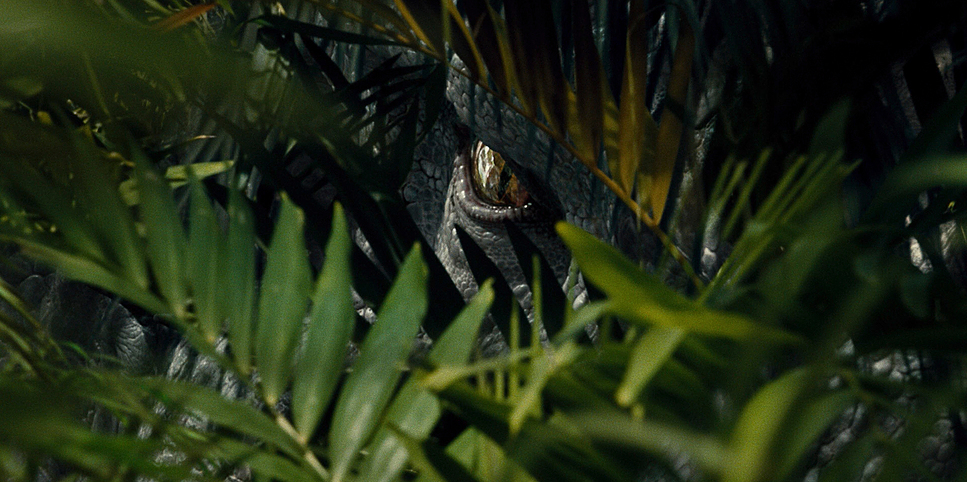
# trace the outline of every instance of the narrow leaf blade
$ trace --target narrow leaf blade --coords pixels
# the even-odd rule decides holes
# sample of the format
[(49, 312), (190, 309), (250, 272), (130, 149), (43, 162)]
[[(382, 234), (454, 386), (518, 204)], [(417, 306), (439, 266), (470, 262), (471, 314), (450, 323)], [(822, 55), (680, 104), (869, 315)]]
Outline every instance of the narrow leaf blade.
[[(439, 400), (422, 387), (419, 381), (411, 378), (393, 402), (388, 411), (387, 420), (395, 429), (382, 428), (371, 445), (370, 454), (361, 473), (360, 480), (387, 481), (395, 479), (402, 470), (407, 459), (407, 446), (400, 439), (400, 432), (419, 441), (426, 440), (440, 416)], [(429, 355), (430, 362), (439, 365), (464, 363), (470, 356), (480, 327), (494, 298), (492, 282), (488, 280), (454, 320), (434, 345)]]
[(256, 328), (256, 358), (265, 397), (268, 403), (276, 403), (288, 384), (292, 370), (292, 356), (302, 324), (308, 302), (308, 294), (311, 281), (303, 233), (304, 219), (303, 212), (287, 199), (283, 198), (282, 208), (268, 253), (258, 307), (258, 320)]
[(578, 128), (571, 132), (573, 138), (580, 141), (576, 147), (589, 159), (595, 158), (599, 150), (604, 128), (604, 106), (607, 87), (604, 70), (593, 37), (589, 7), (586, 0), (572, 0), (574, 20), (574, 61), (576, 66), (575, 73), (576, 108), (577, 118), (570, 123)]
[(375, 430), (381, 414), (391, 398), (401, 373), (400, 368), (405, 362), (417, 331), (427, 309), (426, 280), (426, 269), (417, 244), (404, 261), (394, 282), (377, 316), (377, 322), (370, 330), (361, 348), (361, 353), (339, 399), (336, 404), (330, 436), (332, 446), (333, 480), (339, 481), (346, 477), (354, 458)]
[(226, 257), (224, 264), (227, 270), (227, 295), (224, 299), (227, 306), (225, 310), (228, 317), (228, 330), (233, 356), (243, 375), (247, 375), (251, 368), (256, 293), (255, 286), (255, 232), (254, 219), (250, 207), (239, 191), (231, 189), (229, 195), (229, 205), (228, 209), (229, 223), (227, 249), (223, 252)]
[(184, 320), (186, 313), (187, 291), (184, 272), (186, 244), (180, 216), (175, 207), (169, 187), (159, 174), (149, 163), (148, 159), (137, 149), (133, 149), (132, 157), (135, 162), (135, 174), (140, 191), (141, 207), (141, 221), (145, 224), (147, 232), (147, 250), (152, 270), (159, 289), (171, 306), (176, 317)]
[[(628, 30), (626, 42), (624, 71), (620, 96), (618, 128), (618, 156), (614, 159), (609, 158), (612, 176), (621, 188), (630, 193), (637, 175), (646, 165), (654, 164), (658, 127), (647, 107), (647, 83), (648, 71), (647, 60), (648, 40), (645, 12), (640, 2), (631, 2), (631, 23)], [(650, 202), (649, 182), (645, 185), (639, 185), (639, 204)]]
[(643, 389), (671, 356), (684, 337), (685, 332), (680, 329), (655, 327), (643, 335), (638, 341), (633, 349), (621, 384), (615, 394), (618, 404), (625, 407), (630, 406), (639, 395)]
[(309, 328), (305, 351), (298, 364), (293, 385), (293, 417), (296, 428), (307, 440), (311, 438), (321, 416), (328, 405), (344, 366), (347, 350), (353, 331), (355, 320), (355, 312), (352, 301), (350, 255), (352, 247), (347, 222), (341, 206), (337, 202), (334, 206), (332, 231), (325, 252), (325, 264), (319, 277), (313, 297)]
[(222, 273), (220, 262), (222, 258), (220, 251), (224, 245), (211, 203), (207, 194), (199, 181), (195, 180), (191, 182), (191, 205), (189, 217), (189, 237), (187, 251), (189, 266), (189, 276), (196, 313), (202, 333), (209, 342), (214, 343), (221, 329), (222, 314), (224, 305), (221, 300), (220, 280)]
[(754, 323), (744, 316), (728, 312), (713, 310), (674, 291), (652, 275), (644, 272), (614, 248), (598, 240), (588, 233), (574, 226), (561, 222), (557, 226), (558, 233), (571, 250), (584, 276), (607, 294), (613, 312), (632, 322), (650, 326), (654, 325), (681, 329), (690, 332), (740, 339), (755, 337), (785, 342), (797, 342), (798, 338), (784, 331)]
[(165, 404), (183, 408), (203, 416), (212, 423), (255, 438), (273, 445), (293, 457), (300, 457), (302, 451), (298, 444), (266, 415), (245, 403), (227, 399), (217, 392), (209, 388), (162, 378), (150, 378), (143, 381), (146, 389), (155, 394)]
[(683, 116), (686, 103), (686, 98), (691, 76), (692, 59), (695, 46), (694, 34), (687, 22), (682, 22), (669, 82), (665, 105), (657, 135), (656, 155), (653, 164), (645, 168), (651, 179), (651, 184), (648, 192), (654, 220), (660, 221), (664, 210), (683, 133)]

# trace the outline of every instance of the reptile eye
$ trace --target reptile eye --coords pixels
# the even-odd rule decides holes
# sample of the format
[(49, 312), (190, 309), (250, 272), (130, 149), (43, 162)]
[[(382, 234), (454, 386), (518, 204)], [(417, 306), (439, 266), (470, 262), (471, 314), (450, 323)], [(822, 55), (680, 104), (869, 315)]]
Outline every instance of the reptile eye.
[(501, 155), (482, 143), (478, 141), (471, 154), (472, 166), (470, 170), (474, 189), (481, 200), (496, 206), (523, 207), (529, 203), (530, 197), (528, 193), (520, 183)]
[(527, 222), (540, 222), (551, 218), (550, 214), (523, 186), (519, 179), (511, 170), (511, 164), (499, 154), (481, 142), (477, 142), (469, 149), (465, 149), (456, 157), (453, 182), (452, 198), (462, 213), (478, 221), (499, 223), (504, 221)]

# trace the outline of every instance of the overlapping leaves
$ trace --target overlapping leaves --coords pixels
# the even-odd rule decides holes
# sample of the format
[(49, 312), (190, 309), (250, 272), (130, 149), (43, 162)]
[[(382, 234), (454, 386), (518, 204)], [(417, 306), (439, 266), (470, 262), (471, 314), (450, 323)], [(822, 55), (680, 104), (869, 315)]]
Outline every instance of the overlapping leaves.
[[(412, 383), (399, 392), (396, 387), (426, 308), (426, 269), (417, 246), (410, 252), (378, 313), (379, 321), (362, 341), (352, 374), (341, 380), (356, 317), (352, 302), (349, 263), (350, 237), (343, 211), (336, 206), (324, 270), (315, 280), (311, 273), (303, 240), (304, 226), (301, 210), (283, 198), (275, 233), (268, 244), (263, 274), (256, 276), (256, 245), (249, 203), (235, 191), (230, 196), (225, 227), (202, 184), (192, 177), (187, 232), (182, 226), (169, 186), (136, 148), (108, 159), (88, 139), (25, 121), (21, 127), (49, 133), (63, 142), (74, 138), (70, 177), (79, 181), (62, 184), (38, 168), (48, 157), (14, 157), (6, 150), (0, 163), (1, 178), (22, 180), (2, 186), (8, 214), (31, 220), (29, 224), (5, 218), (3, 238), (70, 276), (111, 291), (156, 313), (169, 315), (195, 347), (245, 382), (248, 392), (267, 407), (260, 411), (245, 401), (231, 401), (212, 389), (169, 380), (116, 378), (120, 392), (131, 391), (126, 404), (111, 404), (125, 418), (136, 408), (150, 413), (151, 400), (159, 400), (172, 410), (183, 410), (244, 438), (194, 434), (206, 442), (191, 449), (198, 459), (212, 458), (244, 463), (263, 476), (293, 480), (343, 478), (358, 462), (358, 454), (379, 434), (374, 443), (388, 454), (381, 462), (368, 461), (369, 471), (402, 470), (394, 437), (383, 428), (384, 420), (424, 436), (437, 417), (425, 412), (426, 396)], [(485, 311), (487, 291), (473, 309), (454, 323), (453, 335), (443, 335), (432, 353), (454, 362), (467, 355)], [(139, 201), (133, 210), (123, 205), (118, 175), (92, 176), (91, 172), (109, 173), (116, 159), (132, 157)], [(78, 460), (66, 452), (48, 450), (52, 442), (42, 437), (13, 445), (17, 450), (40, 450), (77, 465)], [(67, 423), (57, 443), (79, 447), (95, 435)], [(103, 223), (97, 203), (79, 202), (92, 196), (118, 206), (113, 224)], [(277, 400), (291, 386), (293, 390), (292, 420), (275, 410)], [(327, 433), (316, 433), (328, 406), (335, 406)], [(131, 442), (147, 451), (160, 450), (157, 439)], [(105, 463), (123, 464), (131, 450), (109, 456)], [(24, 332), (14, 321), (3, 320), (7, 332)], [(216, 349), (218, 339), (227, 335), (230, 352)], [(82, 464), (75, 468), (97, 476), (102, 469)], [(328, 459), (316, 455), (317, 446), (328, 447)], [(36, 352), (25, 338), (22, 354)], [(77, 382), (90, 385), (96, 378), (81, 377)], [(56, 143), (49, 146), (54, 152), (65, 146)], [(70, 219), (71, 225), (59, 225), (59, 219)], [(111, 400), (103, 393), (94, 402)], [(422, 310), (412, 304), (424, 299)], [(425, 404), (412, 403), (421, 396)]]
[[(902, 231), (887, 222), (900, 218), (888, 201), (911, 198), (942, 180), (955, 200), (963, 161), (955, 155), (896, 171), (869, 215), (875, 224), (846, 229), (836, 194), (849, 168), (840, 163), (838, 145), (791, 157), (785, 173), (762, 200), (751, 199), (765, 164), (777, 160), (767, 152), (756, 163), (730, 162), (713, 190), (707, 234), (734, 242), (729, 260), (696, 299), (675, 292), (607, 246), (570, 226), (560, 229), (586, 279), (605, 295), (576, 312), (567, 305), (553, 317), (545, 303), (555, 280), (537, 268), (529, 270), (537, 311), (529, 345), (517, 309), (507, 310), (508, 357), (465, 364), (492, 294), (487, 284), (429, 354), (432, 371), (423, 379), (409, 378), (396, 390), (410, 343), (428, 305), (420, 250), (405, 252), (381, 242), (379, 229), (365, 231), (382, 263), (400, 273), (381, 299), (377, 325), (364, 338), (352, 374), (344, 376), (344, 357), (354, 321), (350, 300), (351, 247), (342, 213), (335, 208), (322, 272), (314, 282), (305, 257), (302, 213), (283, 199), (262, 275), (256, 276), (255, 223), (250, 204), (234, 189), (228, 191), (227, 220), (198, 181), (188, 183), (188, 232), (165, 183), (130, 141), (113, 151), (97, 149), (86, 134), (8, 115), (10, 131), (37, 141), (26, 148), (4, 143), (2, 187), (8, 213), (2, 235), (72, 277), (90, 282), (155, 312), (171, 315), (195, 346), (241, 377), (264, 409), (224, 398), (214, 390), (160, 379), (113, 379), (116, 392), (91, 382), (80, 393), (175, 439), (190, 464), (205, 458), (249, 465), (256, 474), (271, 478), (395, 479), (411, 455), (420, 478), (558, 480), (627, 479), (654, 468), (673, 478), (681, 455), (710, 476), (727, 480), (776, 480), (798, 477), (817, 440), (842, 410), (861, 401), (879, 416), (908, 415), (907, 432), (893, 441), (875, 429), (863, 435), (821, 476), (829, 479), (864, 465), (873, 447), (892, 455), (909, 455), (941, 409), (964, 406), (963, 390), (872, 376), (854, 368), (841, 350), (846, 344), (868, 357), (878, 348), (946, 348), (958, 356), (963, 308), (944, 269), (922, 274), (896, 253), (896, 241), (925, 234), (941, 220), (960, 219), (945, 203), (934, 204)], [(656, 222), (660, 216), (683, 131), (692, 49), (688, 23), (671, 22), (677, 41), (662, 120), (657, 126), (641, 100), (647, 74), (644, 36), (656, 19), (632, 1), (624, 42), (626, 66), (594, 68), (603, 52), (594, 44), (585, 2), (569, 2), (571, 47), (558, 37), (553, 3), (507, 3), (501, 16), (486, 2), (421, 2), (399, 1), (393, 7), (366, 1), (374, 19), (362, 20), (355, 9), (342, 11), (390, 40), (444, 60), (447, 42), (467, 66), (464, 73), (534, 121), (569, 148), (628, 203), (636, 188)], [(134, 456), (133, 470), (163, 478), (185, 473), (147, 462), (155, 440), (129, 437), (130, 447), (110, 443), (63, 417), (49, 420), (64, 449), (25, 429), (40, 422), (28, 412), (13, 410), (7, 438), (27, 441), (32, 454), (53, 455), (96, 477), (118, 476), (112, 469)], [(240, 141), (255, 132), (243, 149), (294, 198), (301, 190), (269, 161), (311, 152), (302, 142), (322, 131), (318, 123), (305, 130), (282, 109), (266, 108), (253, 124), (221, 119)], [(7, 319), (2, 338), (17, 356), (13, 367), (41, 374), (57, 347)], [(260, 24), (280, 32), (281, 60), (293, 38), (369, 41), (267, 15)], [(392, 110), (390, 98), (340, 97), (353, 130), (383, 122), (369, 112)], [(208, 433), (179, 428), (153, 416), (141, 397), (195, 414), (219, 430)], [(443, 408), (437, 397), (472, 426), (451, 441), (428, 437)], [(926, 129), (922, 142), (941, 154), (963, 109), (953, 106), (943, 127)], [(280, 154), (266, 147), (263, 124), (291, 128), (298, 147)], [(337, 162), (366, 160), (356, 144), (330, 142)], [(900, 477), (918, 461), (894, 456), (881, 477)], [(36, 84), (10, 81), (4, 99), (35, 96)], [(913, 390), (925, 408), (920, 412), (894, 403), (893, 394)], [(847, 114), (841, 109), (814, 139), (841, 133)], [(389, 123), (409, 129), (398, 155), (403, 158), (416, 137), (417, 123)], [(40, 397), (2, 387), (2, 391), (28, 409)], [(114, 195), (123, 181), (136, 193), (133, 210)], [(274, 405), (292, 385), (292, 415), (277, 412)], [(580, 342), (589, 322), (599, 322), (595, 345)], [(866, 229), (890, 230), (889, 243), (870, 242)], [(596, 165), (602, 149), (611, 163), (608, 177)], [(391, 66), (366, 82), (390, 83)], [(192, 9), (168, 22), (174, 28), (192, 17)], [(226, 353), (214, 348), (224, 334), (231, 349)], [(361, 94), (366, 83), (338, 92)], [(278, 100), (269, 94), (253, 103)], [(568, 69), (568, 62), (592, 68)], [(225, 270), (227, 283), (214, 275)]]

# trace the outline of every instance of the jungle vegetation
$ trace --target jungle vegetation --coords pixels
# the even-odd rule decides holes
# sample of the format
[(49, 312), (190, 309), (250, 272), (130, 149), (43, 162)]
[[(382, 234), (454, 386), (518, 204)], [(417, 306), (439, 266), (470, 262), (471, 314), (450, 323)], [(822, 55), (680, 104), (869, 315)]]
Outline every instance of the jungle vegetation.
[[(967, 475), (964, 215), (967, 169), (961, 120), (967, 103), (967, 5), (960, 1), (573, 0), (569, 1), (394, 0), (272, 2), (153, 0), (8, 0), (0, 7), (0, 239), (4, 243), (0, 311), (0, 477), (4, 480), (330, 480), (718, 480), (739, 482), (794, 480), (946, 480)], [(408, 217), (398, 194), (417, 145), (438, 116), (449, 72), (455, 68), (570, 152), (666, 250), (655, 263), (633, 259), (570, 224), (556, 226), (591, 291), (590, 301), (576, 309), (535, 248), (521, 241), (518, 254), (534, 292), (535, 324), (529, 325), (485, 258), (464, 246), (482, 275), (480, 292), (465, 303)], [(222, 377), (206, 384), (169, 376), (164, 366), (125, 364), (125, 355), (64, 338), (56, 320), (66, 318), (93, 330), (102, 322), (33, 307), (17, 289), (29, 274), (52, 272), (97, 292), (137, 317), (168, 328)], [(361, 45), (419, 52), (420, 65), (387, 62), (369, 71), (333, 59), (357, 57)], [(478, 333), (489, 312), (509, 344), (504, 355), (486, 359), (477, 353)], [(293, 162), (309, 158), (324, 174), (337, 202), (319, 203)], [(695, 269), (710, 236), (727, 249), (713, 273)], [(703, 199), (691, 237), (679, 235), (684, 199)], [(354, 310), (354, 294), (377, 314), (372, 325)], [(680, 187), (685, 166), (701, 174), (689, 193)], [(354, 228), (372, 245), (369, 257), (353, 242)], [(425, 351), (414, 355), (415, 338), (433, 340)]]

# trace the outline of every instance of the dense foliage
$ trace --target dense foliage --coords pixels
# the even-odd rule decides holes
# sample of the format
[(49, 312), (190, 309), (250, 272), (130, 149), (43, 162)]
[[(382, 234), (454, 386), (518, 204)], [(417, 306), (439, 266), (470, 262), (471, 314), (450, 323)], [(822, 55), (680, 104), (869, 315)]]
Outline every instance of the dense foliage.
[[(383, 1), (270, 3), (16, 0), (3, 3), (0, 25), (0, 237), (5, 244), (0, 322), (0, 474), (3, 480), (132, 479), (391, 480), (901, 480), (963, 477), (967, 453), (963, 210), (967, 166), (960, 127), (967, 91), (935, 87), (965, 81), (967, 6), (955, 1), (801, 2), (606, 1), (592, 2)], [(525, 118), (579, 161), (666, 250), (659, 260), (636, 260), (566, 222), (556, 226), (590, 289), (590, 301), (577, 308), (534, 247), (511, 231), (534, 297), (534, 324), (528, 326), (506, 285), (486, 280), (497, 268), (470, 242), (463, 246), (480, 279), (481, 290), (466, 303), (404, 209), (399, 193), (417, 146), (437, 119), (450, 72), (455, 70)], [(104, 344), (125, 327), (108, 321), (118, 309), (157, 325), (165, 352), (139, 365)], [(84, 320), (82, 303), (44, 310), (16, 292), (60, 276), (81, 283), (65, 288), (107, 308)], [(359, 45), (418, 53), (419, 63), (391, 59), (364, 70)], [(509, 349), (486, 359), (476, 351), (481, 325), (500, 326)], [(696, 269), (706, 246), (722, 246), (712, 270)], [(199, 377), (168, 368), (190, 358)], [(321, 181), (335, 194), (322, 201), (314, 194)], [(376, 314), (372, 325), (356, 312), (361, 303)], [(369, 242), (366, 253), (353, 241), (356, 231)]]

